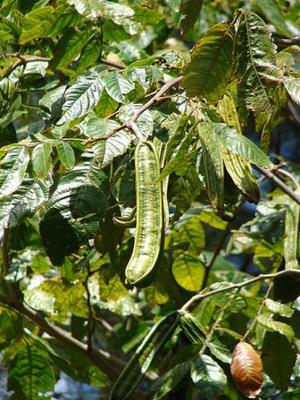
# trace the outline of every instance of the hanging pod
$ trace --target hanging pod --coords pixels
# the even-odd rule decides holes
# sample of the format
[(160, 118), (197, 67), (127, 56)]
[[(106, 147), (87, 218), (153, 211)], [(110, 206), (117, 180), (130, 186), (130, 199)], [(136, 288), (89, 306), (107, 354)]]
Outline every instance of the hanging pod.
[(138, 144), (135, 150), (135, 171), (136, 193), (136, 231), (133, 252), (126, 268), (125, 274), (127, 282), (136, 286), (144, 286), (152, 275), (160, 250), (163, 221), (162, 206), (162, 199), (159, 161), (154, 145), (147, 141)]

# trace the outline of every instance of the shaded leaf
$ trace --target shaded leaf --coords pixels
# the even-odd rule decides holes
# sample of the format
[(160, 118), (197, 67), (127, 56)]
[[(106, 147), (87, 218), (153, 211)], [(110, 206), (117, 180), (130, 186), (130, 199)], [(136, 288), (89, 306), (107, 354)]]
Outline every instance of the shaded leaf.
[(240, 86), (241, 95), (245, 97), (246, 105), (248, 109), (257, 112), (272, 113), (274, 106), (272, 97), (269, 92), (267, 83), (277, 83), (281, 81), (283, 77), (281, 71), (276, 65), (276, 47), (272, 40), (270, 31), (262, 19), (251, 11), (243, 11), (241, 16), (238, 34), (240, 45), (239, 49), (240, 53), (240, 71), (242, 78)]
[(174, 389), (184, 378), (188, 373), (191, 367), (191, 361), (187, 361), (182, 363), (177, 364), (176, 366), (172, 368), (157, 380), (152, 388), (155, 393), (153, 399), (157, 400), (161, 399)]
[(188, 96), (201, 96), (212, 102), (217, 100), (224, 95), (227, 86), (230, 81), (233, 69), (233, 62), (232, 58), (233, 46), (233, 30), (232, 25), (228, 25), (222, 23), (210, 28), (207, 33), (195, 46), (191, 54), (191, 63), (185, 68), (183, 76), (184, 76), (182, 85), (186, 90)]
[(208, 196), (213, 207), (218, 210), (224, 210), (224, 172), (222, 146), (215, 128), (217, 126), (210, 122), (203, 122), (198, 125), (198, 130), (202, 148), (202, 159), (204, 170), (205, 183), (206, 185)]
[(182, 15), (182, 19), (180, 25), (183, 31), (184, 35), (190, 31), (195, 23), (200, 13), (202, 6), (203, 1), (201, 0), (181, 0), (180, 7), (180, 14)]
[(192, 381), (200, 388), (202, 397), (205, 399), (216, 399), (221, 393), (223, 388), (227, 381), (226, 376), (222, 368), (210, 356), (206, 355), (200, 355), (192, 361), (191, 374)]
[(276, 332), (267, 332), (264, 339), (262, 353), (262, 357), (264, 370), (274, 382), (277, 389), (283, 392), (287, 388), (292, 371), (294, 365), (296, 360), (296, 356), (295, 352), (286, 337)]
[(25, 341), (24, 340), (23, 345), (10, 365), (8, 379), (8, 388), (14, 390), (16, 398), (27, 400), (40, 400), (42, 395), (45, 399), (45, 397), (48, 392), (52, 391), (57, 380), (55, 374), (54, 367), (46, 351), (38, 344)]

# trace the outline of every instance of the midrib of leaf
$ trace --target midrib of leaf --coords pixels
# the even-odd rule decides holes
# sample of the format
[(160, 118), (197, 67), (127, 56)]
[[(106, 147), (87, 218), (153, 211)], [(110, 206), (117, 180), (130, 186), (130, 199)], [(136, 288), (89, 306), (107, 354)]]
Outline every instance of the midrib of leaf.
[(248, 23), (248, 19), (247, 14), (245, 20), (245, 21), (247, 33), (247, 43), (249, 51), (250, 58), (252, 67), (255, 73), (255, 75), (264, 93), (266, 98), (267, 98), (271, 109), (273, 109), (273, 107), (269, 97), (266, 91), (264, 86), (261, 81), (258, 71), (257, 72), (255, 61), (253, 55), (252, 48), (252, 44), (250, 40), (250, 29)]

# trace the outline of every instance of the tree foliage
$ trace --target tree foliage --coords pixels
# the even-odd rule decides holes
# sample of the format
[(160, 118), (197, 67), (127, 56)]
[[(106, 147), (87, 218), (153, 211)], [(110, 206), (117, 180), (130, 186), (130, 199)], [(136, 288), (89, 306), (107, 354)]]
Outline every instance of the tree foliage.
[[(8, 376), (3, 396), (16, 400), (48, 399), (55, 395), (61, 371), (75, 380), (99, 389), (104, 398), (108, 392), (113, 399), (239, 399), (243, 393), (258, 394), (263, 398), (297, 399), (299, 395), (300, 309), (299, 229), (300, 189), (299, 159), (286, 150), (291, 140), (299, 145), (300, 107), (300, 26), (298, 1), (258, 1), (132, 0), (2, 0), (0, 5), (0, 263), (2, 268), (0, 286), (0, 345)], [(234, 348), (244, 350), (234, 356)]]

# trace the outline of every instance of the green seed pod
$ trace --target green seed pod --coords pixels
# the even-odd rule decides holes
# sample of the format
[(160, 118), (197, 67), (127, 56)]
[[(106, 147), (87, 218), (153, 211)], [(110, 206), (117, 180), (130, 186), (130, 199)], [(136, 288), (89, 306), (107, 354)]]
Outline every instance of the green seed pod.
[(151, 142), (142, 142), (137, 145), (135, 152), (136, 190), (136, 201), (137, 205), (136, 220), (136, 232), (133, 252), (125, 271), (126, 278), (129, 283), (136, 286), (143, 286), (149, 279), (154, 269), (160, 250), (161, 238), (163, 222), (162, 209), (162, 204), (161, 183), (159, 179), (160, 173), (159, 163), (155, 148)]

